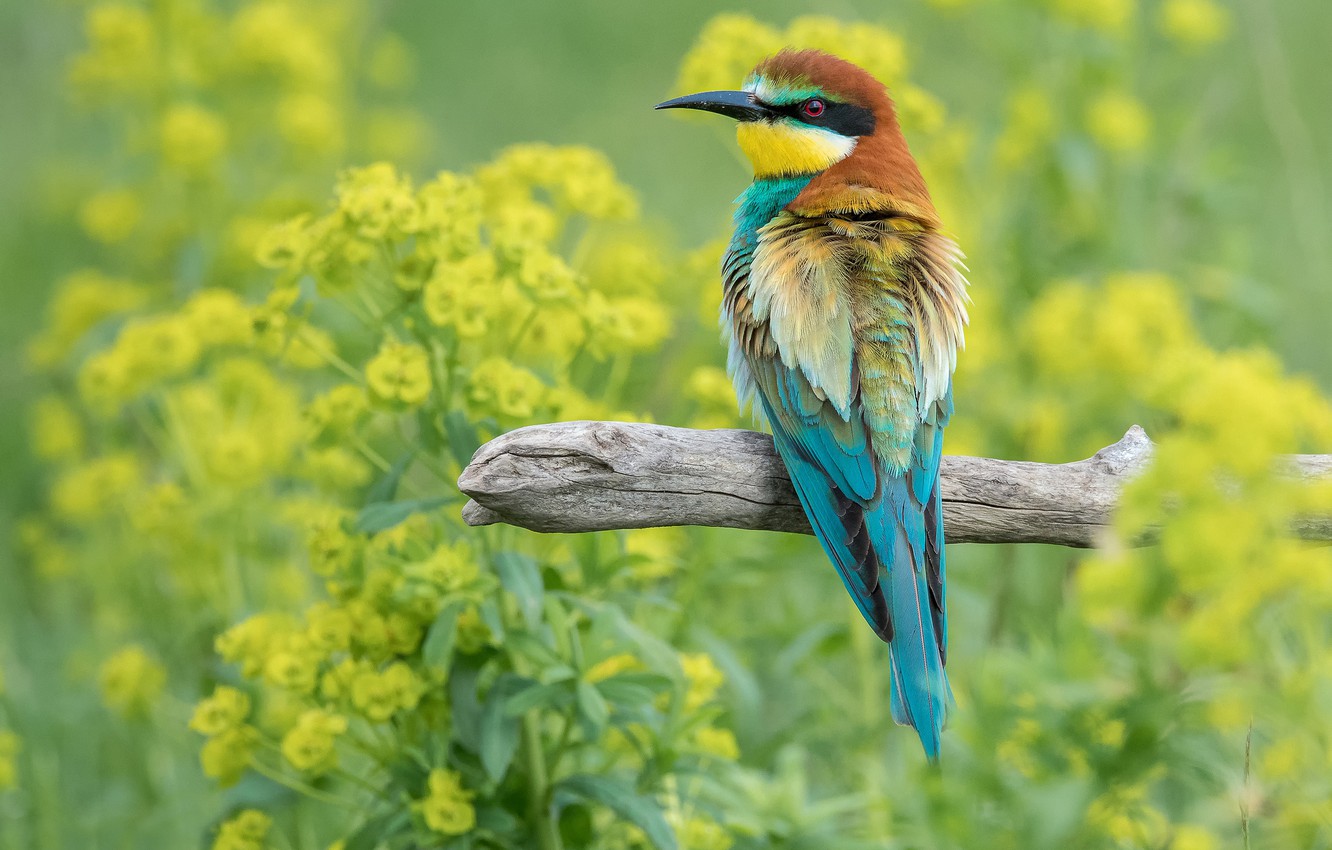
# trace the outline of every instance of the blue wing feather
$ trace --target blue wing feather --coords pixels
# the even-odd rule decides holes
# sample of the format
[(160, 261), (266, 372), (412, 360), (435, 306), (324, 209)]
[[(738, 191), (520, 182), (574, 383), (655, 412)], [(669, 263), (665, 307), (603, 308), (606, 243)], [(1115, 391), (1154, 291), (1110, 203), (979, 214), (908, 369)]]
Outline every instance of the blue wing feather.
[[(890, 647), (891, 681), (890, 708), (894, 720), (915, 727), (929, 759), (937, 759), (949, 692), (944, 667), (946, 648), (943, 527), (938, 479), (943, 429), (952, 411), (951, 391), (924, 411), (912, 435), (910, 466), (904, 471), (891, 470), (875, 456), (860, 398), (855, 396), (848, 411), (840, 413), (811, 384), (800, 368), (789, 368), (776, 356), (759, 354), (762, 326), (736, 324), (732, 356), (743, 362), (736, 383), (751, 386), (816, 536), (863, 617)], [(794, 184), (743, 202), (737, 214), (737, 230), (722, 267), (727, 296), (724, 317), (734, 321), (742, 303), (760, 227), (786, 202), (781, 192), (796, 193), (800, 187)], [(885, 343), (913, 345), (905, 328), (885, 329)]]

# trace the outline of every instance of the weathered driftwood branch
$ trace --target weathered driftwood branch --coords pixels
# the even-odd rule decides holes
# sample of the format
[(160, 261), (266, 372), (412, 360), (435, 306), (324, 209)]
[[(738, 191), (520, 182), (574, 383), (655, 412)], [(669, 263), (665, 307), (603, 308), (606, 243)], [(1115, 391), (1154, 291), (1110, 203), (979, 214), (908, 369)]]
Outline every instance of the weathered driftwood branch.
[[(698, 525), (812, 533), (769, 435), (743, 430), (696, 430), (656, 425), (582, 421), (530, 426), (503, 435), (482, 446), (459, 478), (459, 488), (472, 499), (462, 513), (471, 526), (505, 522), (541, 532), (576, 532), (678, 525)], [(1037, 542), (1089, 548), (1104, 538), (1122, 485), (1149, 462), (1153, 444), (1136, 424), (1119, 441), (1084, 460), (1060, 465), (959, 456), (944, 456), (941, 473), (946, 533), (949, 542), (994, 543)], [(1332, 455), (1291, 457), (1290, 472), (1304, 478), (1332, 474)], [(1297, 522), (1296, 532), (1309, 539), (1332, 540), (1332, 518), (1311, 518)]]

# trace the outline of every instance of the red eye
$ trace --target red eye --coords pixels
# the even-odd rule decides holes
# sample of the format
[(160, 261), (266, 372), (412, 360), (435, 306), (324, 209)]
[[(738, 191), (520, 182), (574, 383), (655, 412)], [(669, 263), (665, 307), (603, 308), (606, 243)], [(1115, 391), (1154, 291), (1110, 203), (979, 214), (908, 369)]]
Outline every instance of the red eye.
[(810, 99), (805, 102), (802, 107), (802, 113), (808, 117), (815, 118), (820, 116), (824, 113), (826, 106), (822, 100), (816, 99)]

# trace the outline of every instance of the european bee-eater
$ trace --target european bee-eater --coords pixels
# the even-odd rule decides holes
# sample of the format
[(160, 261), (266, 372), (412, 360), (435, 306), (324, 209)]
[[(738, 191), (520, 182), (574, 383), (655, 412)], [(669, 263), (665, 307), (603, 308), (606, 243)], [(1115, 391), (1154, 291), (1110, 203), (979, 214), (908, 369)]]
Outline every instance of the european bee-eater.
[(758, 64), (740, 91), (716, 91), (679, 97), (657, 106), (712, 111), (738, 120), (738, 143), (754, 168), (754, 181), (737, 200), (734, 233), (724, 257), (722, 325), (729, 344), (728, 366), (742, 403), (768, 424), (813, 530), (866, 621), (889, 646), (892, 718), (916, 729), (928, 757), (937, 760), (950, 694), (944, 670), (946, 656), (945, 557), (939, 475), (943, 430), (952, 412), (951, 378), (967, 321), (967, 294), (958, 247), (946, 236), (884, 85), (854, 64), (818, 51), (783, 51)]

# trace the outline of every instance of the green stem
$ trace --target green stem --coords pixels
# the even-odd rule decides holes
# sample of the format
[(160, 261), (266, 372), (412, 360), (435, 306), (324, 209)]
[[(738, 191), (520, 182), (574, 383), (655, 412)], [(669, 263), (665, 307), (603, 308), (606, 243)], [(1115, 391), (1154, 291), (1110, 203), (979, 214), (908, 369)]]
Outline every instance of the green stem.
[(271, 780), (289, 789), (314, 799), (349, 810), (364, 812), (362, 808), (354, 802), (320, 790), (298, 779), (287, 775), (280, 770), (270, 767), (257, 758), (251, 758), (249, 765), (251, 769)]
[(523, 744), (529, 772), (529, 790), (528, 799), (529, 819), (536, 831), (539, 850), (563, 850), (557, 825), (550, 816), (548, 801), (549, 793), (549, 779), (541, 739), (538, 715), (530, 710), (523, 718)]

